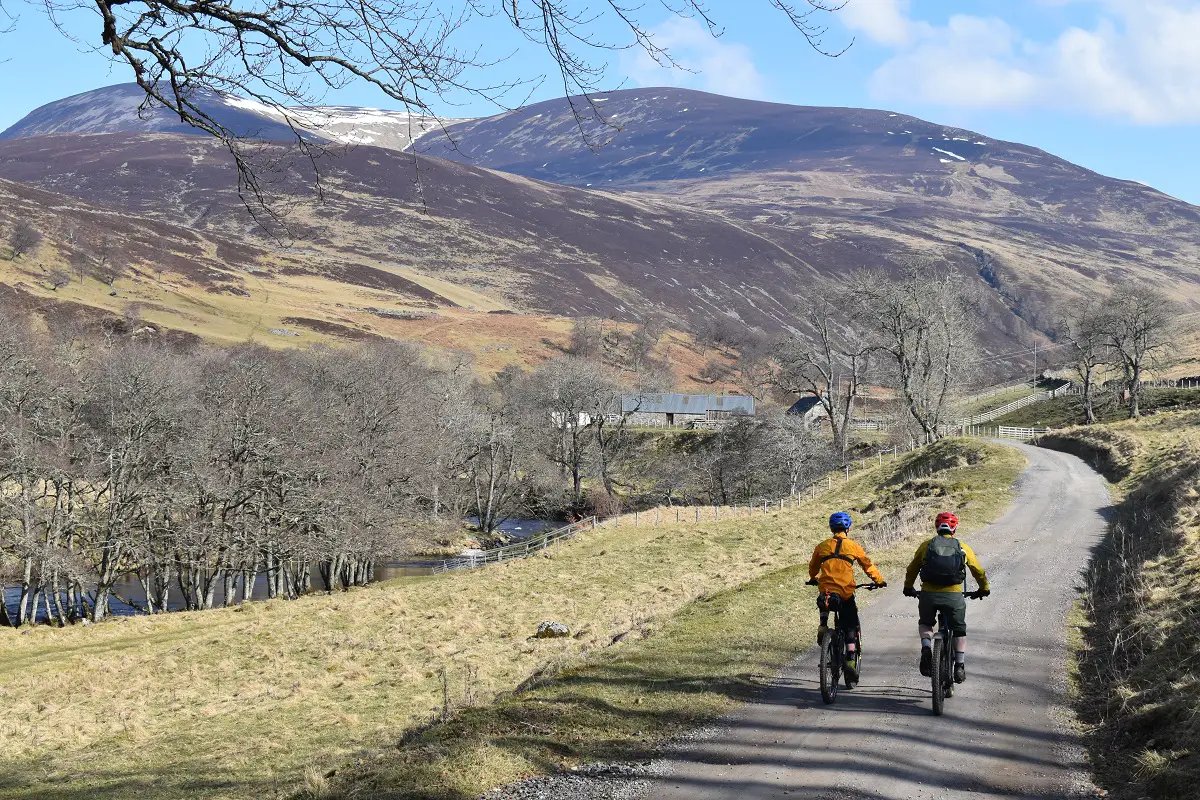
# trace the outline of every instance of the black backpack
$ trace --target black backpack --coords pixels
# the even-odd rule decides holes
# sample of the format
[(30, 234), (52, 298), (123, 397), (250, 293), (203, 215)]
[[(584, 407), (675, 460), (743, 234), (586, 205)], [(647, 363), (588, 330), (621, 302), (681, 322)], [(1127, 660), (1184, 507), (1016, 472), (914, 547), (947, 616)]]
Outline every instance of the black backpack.
[(938, 535), (931, 540), (927, 547), (920, 575), (923, 584), (929, 584), (935, 586), (950, 586), (963, 583), (966, 579), (966, 557), (961, 544), (957, 539), (951, 536)]

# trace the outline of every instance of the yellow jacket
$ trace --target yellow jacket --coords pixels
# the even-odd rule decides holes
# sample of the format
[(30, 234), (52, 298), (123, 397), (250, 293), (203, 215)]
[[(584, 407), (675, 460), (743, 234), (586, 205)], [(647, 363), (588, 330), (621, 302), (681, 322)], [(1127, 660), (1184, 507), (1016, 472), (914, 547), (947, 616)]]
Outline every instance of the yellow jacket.
[(875, 583), (884, 583), (884, 578), (872, 562), (861, 545), (849, 538), (845, 532), (838, 532), (832, 537), (819, 544), (814, 550), (809, 567), (810, 578), (818, 579), (818, 587), (821, 592), (835, 593), (848, 600), (854, 596), (856, 584), (854, 565), (856, 561)]
[[(970, 546), (960, 540), (960, 544), (965, 555), (966, 565), (972, 573), (982, 590), (990, 590), (990, 586), (985, 572)], [(905, 584), (905, 589), (912, 589), (923, 565), (927, 549), (933, 538), (922, 543), (918, 548), (907, 570)], [(963, 592), (963, 584), (944, 586), (927, 585), (922, 581), (922, 590), (933, 592)]]

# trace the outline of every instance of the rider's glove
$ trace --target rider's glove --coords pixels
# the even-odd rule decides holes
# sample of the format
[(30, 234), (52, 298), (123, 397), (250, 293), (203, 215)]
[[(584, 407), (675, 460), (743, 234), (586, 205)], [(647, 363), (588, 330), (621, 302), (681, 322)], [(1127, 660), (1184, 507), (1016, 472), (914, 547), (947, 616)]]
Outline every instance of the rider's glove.
[(990, 596), (990, 590), (980, 589), (975, 591), (972, 595), (975, 599), (981, 599)]
[(874, 584), (879, 588), (886, 588), (889, 584), (885, 581)]
[(814, 578), (810, 578), (806, 583), (806, 585), (813, 586), (818, 586), (818, 581)]
[(918, 597), (919, 595), (915, 588), (909, 587), (905, 587), (903, 591), (904, 596), (909, 597)]

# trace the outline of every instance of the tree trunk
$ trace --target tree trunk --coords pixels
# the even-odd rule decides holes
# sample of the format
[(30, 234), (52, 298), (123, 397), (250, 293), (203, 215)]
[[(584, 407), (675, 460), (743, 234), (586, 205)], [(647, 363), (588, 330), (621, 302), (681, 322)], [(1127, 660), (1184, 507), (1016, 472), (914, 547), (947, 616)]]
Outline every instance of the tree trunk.
[(24, 569), (20, 597), (18, 603), (18, 615), (17, 626), (22, 626), (31, 622), (30, 615), (34, 609), (31, 604), (31, 599), (36, 599), (36, 593), (32, 583), (33, 559), (27, 556), (24, 560)]

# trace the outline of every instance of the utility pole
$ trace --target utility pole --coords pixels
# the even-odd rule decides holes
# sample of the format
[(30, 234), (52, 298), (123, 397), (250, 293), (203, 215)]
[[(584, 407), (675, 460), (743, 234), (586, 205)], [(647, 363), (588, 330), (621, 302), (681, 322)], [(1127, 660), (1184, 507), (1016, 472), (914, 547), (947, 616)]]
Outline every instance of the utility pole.
[(1033, 349), (1033, 367), (1034, 365), (1033, 376), (1034, 385), (1035, 389), (1038, 381), (1037, 358), (1037, 347), (1038, 343), (1035, 338)]

